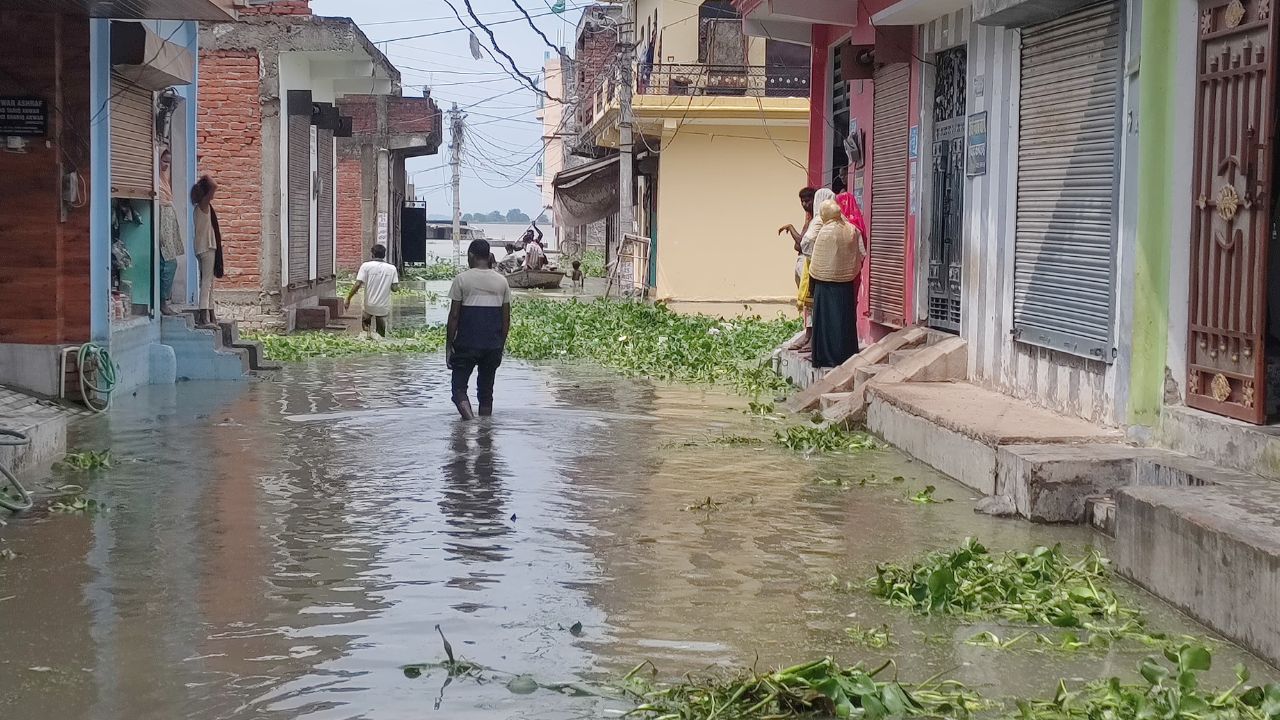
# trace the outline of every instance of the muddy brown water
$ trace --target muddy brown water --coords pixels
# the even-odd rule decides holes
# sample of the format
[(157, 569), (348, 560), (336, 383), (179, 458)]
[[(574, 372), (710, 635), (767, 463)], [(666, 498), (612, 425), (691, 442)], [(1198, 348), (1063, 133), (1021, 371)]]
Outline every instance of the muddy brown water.
[[(776, 447), (678, 446), (686, 441), (730, 435), (768, 435), (770, 422), (745, 415), (743, 399), (701, 389), (658, 385), (581, 367), (537, 367), (509, 361), (500, 372), (497, 418), (466, 424), (454, 420), (440, 356), (317, 361), (290, 367), (271, 380), (249, 384), (187, 383), (120, 397), (111, 416), (85, 421), (72, 434), (74, 447), (113, 450), (115, 466), (88, 476), (58, 476), (49, 482), (79, 482), (110, 511), (86, 516), (33, 513), (0, 528), (0, 546), (18, 555), (0, 564), (0, 717), (17, 719), (212, 718), (616, 718), (618, 702), (545, 691), (514, 695), (503, 682), (460, 679), (443, 689), (439, 671), (408, 679), (401, 666), (443, 659), (437, 623), (461, 657), (545, 681), (606, 681), (649, 659), (667, 679), (714, 665), (782, 665), (830, 654), (847, 663), (896, 658), (904, 680), (945, 673), (991, 695), (1050, 695), (1057, 679), (1130, 673), (1144, 649), (1070, 654), (988, 649), (964, 643), (984, 626), (910, 616), (865, 594), (833, 590), (828, 578), (866, 579), (878, 561), (903, 561), (974, 535), (996, 550), (1062, 542), (1075, 552), (1100, 540), (1086, 530), (980, 517), (972, 513), (973, 493), (890, 450), (809, 459)], [(1203, 630), (1131, 587), (1125, 590), (1161, 630), (1205, 634)], [(890, 627), (899, 644), (884, 650), (863, 649), (844, 632), (854, 624)], [(814, 479), (873, 476), (903, 482), (841, 490)], [(1222, 643), (1214, 659), (1219, 678), (1241, 658), (1260, 671), (1263, 664)], [(948, 502), (920, 507), (905, 498), (928, 483)], [(688, 509), (711, 497), (713, 510)]]

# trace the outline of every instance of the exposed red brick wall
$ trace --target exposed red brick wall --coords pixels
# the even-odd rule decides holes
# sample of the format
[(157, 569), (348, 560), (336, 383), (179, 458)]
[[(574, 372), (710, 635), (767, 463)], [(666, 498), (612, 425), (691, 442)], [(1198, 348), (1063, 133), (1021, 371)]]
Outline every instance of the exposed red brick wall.
[[(574, 55), (574, 70), (579, 102), (579, 122), (585, 126), (587, 118), (592, 109), (592, 98), (601, 74), (617, 55), (617, 39), (614, 33), (606, 31), (585, 32), (579, 36)], [(606, 11), (599, 6), (594, 6), (584, 12), (603, 17)]]
[[(85, 342), (90, 339), (90, 206), (69, 209), (65, 223), (60, 221), (60, 159), (66, 164), (61, 171), (77, 170), (87, 183), (90, 175), (89, 23), (85, 17), (0, 11), (0, 25), (14, 42), (0, 44), (0, 95), (34, 96), (47, 100), (49, 131), (45, 138), (31, 138), (25, 153), (4, 153), (0, 160), (0, 294), (0, 343), (56, 344)], [(57, 95), (55, 31), (61, 33), (62, 93)], [(61, 148), (56, 142), (58, 129), (62, 130)]]
[(387, 115), (388, 129), (391, 134), (428, 135), (438, 131), (440, 119), (440, 111), (430, 99), (419, 97), (389, 97)]
[(352, 118), (352, 130), (353, 136), (359, 136), (376, 134), (378, 130), (378, 115), (377, 98), (372, 95), (349, 95), (339, 98), (337, 103), (340, 114)]
[(217, 284), (224, 289), (255, 289), (260, 287), (260, 273), (262, 210), (262, 117), (259, 90), (259, 58), (255, 51), (201, 51), (199, 68), (198, 121), (199, 172), (213, 177), (219, 185), (216, 205), (223, 239), (226, 276)]
[(255, 4), (237, 8), (240, 16), (287, 15), (312, 15), (309, 0), (269, 0), (265, 2), (258, 0), (259, 4)]
[(363, 245), (362, 162), (359, 155), (345, 157), (340, 155), (337, 170), (336, 189), (337, 195), (337, 263), (339, 269), (356, 270), (365, 258)]

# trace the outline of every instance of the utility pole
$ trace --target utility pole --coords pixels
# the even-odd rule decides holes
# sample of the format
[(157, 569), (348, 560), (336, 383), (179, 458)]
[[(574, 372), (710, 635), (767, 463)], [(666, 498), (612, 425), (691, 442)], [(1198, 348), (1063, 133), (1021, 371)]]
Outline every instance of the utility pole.
[[(634, 0), (626, 0), (622, 4), (622, 16), (618, 36), (620, 48), (621, 80), (620, 86), (619, 145), (620, 156), (619, 173), (619, 202), (618, 225), (620, 235), (636, 233), (633, 203), (633, 116), (632, 103), (633, 83), (632, 78), (635, 46), (632, 37)], [(623, 246), (623, 237), (618, 237), (618, 251)]]
[(453, 219), (452, 236), (454, 248), (454, 257), (455, 265), (461, 265), (461, 210), (460, 195), (461, 161), (464, 125), (464, 115), (455, 102), (449, 112), (451, 136), (450, 142), (453, 198)]

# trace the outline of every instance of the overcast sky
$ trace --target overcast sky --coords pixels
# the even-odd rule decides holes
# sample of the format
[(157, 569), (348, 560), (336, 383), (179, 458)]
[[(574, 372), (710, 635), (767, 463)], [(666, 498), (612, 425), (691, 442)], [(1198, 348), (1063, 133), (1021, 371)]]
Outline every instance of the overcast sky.
[[(519, 209), (536, 218), (542, 200), (534, 184), (542, 124), (535, 119), (536, 95), (505, 74), (488, 55), (474, 61), (469, 50), (470, 31), (461, 29), (445, 0), (311, 0), (315, 14), (352, 17), (401, 71), (405, 95), (419, 95), (424, 84), (432, 86), (432, 95), (445, 111), (454, 102), (468, 111), (470, 157), (463, 157), (462, 212)], [(516, 9), (516, 0), (470, 0), (475, 11), (493, 31), (501, 48), (515, 59), (520, 70), (539, 78), (549, 48)], [(446, 131), (439, 155), (409, 159), (408, 170), (420, 196), (428, 202), (428, 213), (448, 215), (452, 212)], [(551, 14), (548, 6), (555, 0), (518, 0), (553, 44), (572, 46), (574, 29), (585, 0), (569, 0), (567, 11), (561, 15)], [(471, 24), (462, 0), (452, 0), (461, 14)], [(481, 29), (474, 34), (487, 46), (490, 41)]]

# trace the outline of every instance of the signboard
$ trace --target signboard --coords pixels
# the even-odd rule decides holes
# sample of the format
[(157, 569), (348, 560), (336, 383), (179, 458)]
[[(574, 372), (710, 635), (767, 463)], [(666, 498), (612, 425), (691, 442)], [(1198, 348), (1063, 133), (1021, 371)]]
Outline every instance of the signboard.
[(914, 159), (919, 157), (919, 126), (913, 126), (910, 128), (909, 139), (909, 157)]
[(967, 175), (971, 177), (982, 176), (987, 173), (987, 159), (988, 155), (987, 138), (987, 112), (983, 111), (969, 116), (968, 121), (968, 138), (966, 158)]
[(48, 121), (48, 108), (45, 100), (37, 97), (22, 97), (2, 96), (0, 100), (0, 136), (12, 136), (41, 137), (47, 135)]
[(386, 246), (389, 234), (388, 225), (388, 213), (379, 211), (377, 219), (377, 226), (376, 243)]
[(917, 160), (911, 160), (909, 164), (909, 197), (910, 209), (909, 211), (911, 215), (918, 215), (919, 209), (918, 179), (919, 175), (918, 168), (919, 164)]

